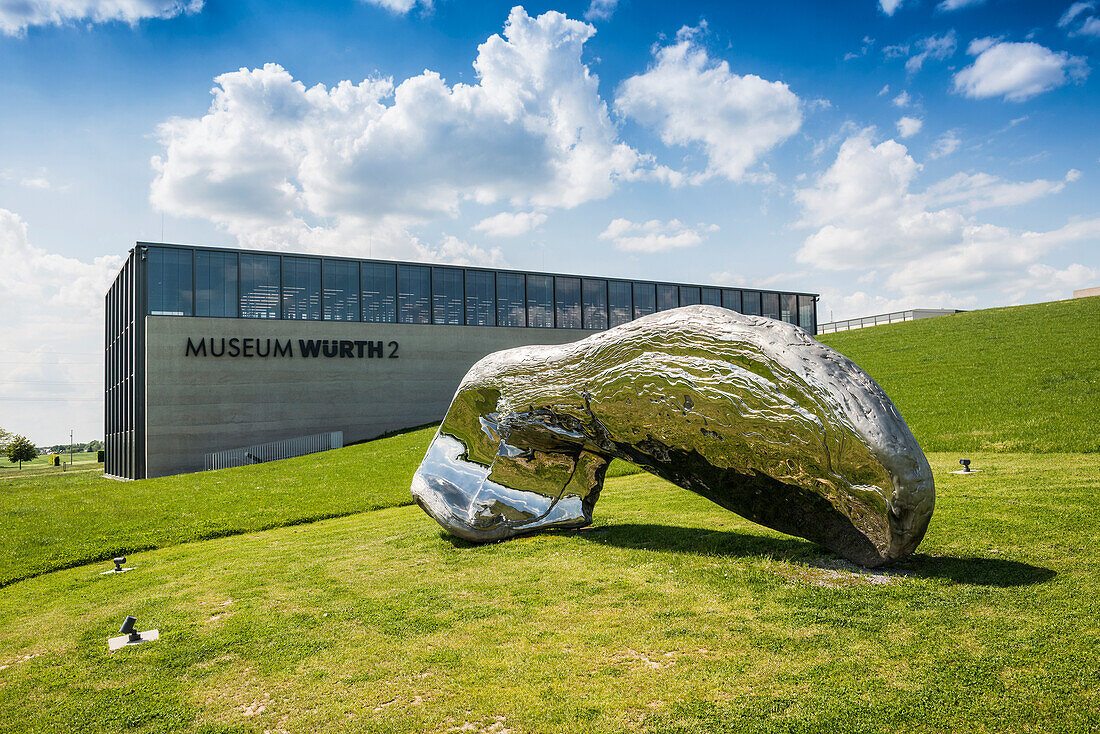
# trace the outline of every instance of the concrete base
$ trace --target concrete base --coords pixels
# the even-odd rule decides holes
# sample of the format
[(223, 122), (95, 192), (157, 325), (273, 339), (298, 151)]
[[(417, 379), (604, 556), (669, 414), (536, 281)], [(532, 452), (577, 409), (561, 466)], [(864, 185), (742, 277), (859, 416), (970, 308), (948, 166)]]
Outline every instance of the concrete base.
[(134, 567), (127, 567), (120, 570), (113, 568), (107, 571), (101, 572), (100, 575), (109, 575), (121, 573), (134, 570)]
[(979, 473), (983, 470), (977, 469), (970, 469), (969, 471), (965, 470), (960, 470), (948, 472), (952, 474), (963, 475)]
[(108, 642), (109, 650), (112, 652), (129, 645), (134, 645), (146, 642), (155, 641), (159, 639), (159, 630), (155, 629), (139, 633), (139, 639), (135, 640), (131, 640), (129, 635), (125, 635), (109, 638)]

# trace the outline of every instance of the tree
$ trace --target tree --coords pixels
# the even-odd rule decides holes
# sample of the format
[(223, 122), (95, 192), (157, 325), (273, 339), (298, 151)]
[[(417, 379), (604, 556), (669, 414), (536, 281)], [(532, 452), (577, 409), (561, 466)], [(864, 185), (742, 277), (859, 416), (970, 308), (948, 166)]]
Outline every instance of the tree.
[(13, 463), (18, 462), (20, 470), (23, 461), (32, 461), (37, 455), (37, 450), (33, 444), (25, 437), (21, 436), (14, 436), (8, 445), (6, 453), (9, 461)]
[(14, 435), (0, 427), (0, 452), (6, 453), (9, 444), (14, 437)]

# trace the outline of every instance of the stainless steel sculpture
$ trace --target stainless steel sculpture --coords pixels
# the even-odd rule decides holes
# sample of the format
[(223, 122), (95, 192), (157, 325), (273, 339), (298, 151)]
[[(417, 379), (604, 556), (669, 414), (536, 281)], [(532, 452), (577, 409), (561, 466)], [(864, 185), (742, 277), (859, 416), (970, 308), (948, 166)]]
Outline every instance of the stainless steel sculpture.
[(934, 507), (934, 485), (930, 467), (908, 427), (881, 388), (855, 364), (793, 325), (710, 306), (691, 306), (650, 315), (571, 344), (517, 348), (490, 354), (469, 369), (413, 481), (411, 490), (418, 504), (450, 533), (472, 541), (498, 540), (543, 528), (575, 528), (590, 524), (609, 460), (622, 458), (764, 526), (814, 541), (859, 564), (873, 567), (909, 555), (922, 540)]

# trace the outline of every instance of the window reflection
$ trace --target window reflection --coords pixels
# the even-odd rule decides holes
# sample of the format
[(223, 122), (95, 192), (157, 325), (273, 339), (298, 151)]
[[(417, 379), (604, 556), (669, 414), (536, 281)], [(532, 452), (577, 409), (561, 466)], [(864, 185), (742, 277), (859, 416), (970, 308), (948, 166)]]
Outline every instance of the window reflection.
[(583, 294), (583, 328), (587, 329), (600, 330), (608, 328), (607, 289), (606, 280), (584, 279), (582, 284)]
[(655, 293), (653, 284), (638, 283), (634, 283), (632, 288), (633, 292), (633, 315), (635, 319), (655, 312)]
[(671, 285), (660, 284), (656, 286), (657, 298), (657, 310), (660, 311), (672, 309), (678, 307), (679, 303), (678, 290), (677, 286)]
[(722, 306), (721, 290), (716, 288), (701, 288), (701, 303), (705, 305)]
[(431, 323), (431, 273), (429, 267), (410, 265), (399, 265), (397, 270), (398, 280), (397, 292), (398, 300), (398, 319), (400, 323), (417, 323), (424, 324)]
[(778, 294), (774, 293), (762, 293), (761, 302), (762, 315), (768, 318), (778, 320), (780, 315)]
[(799, 313), (799, 326), (813, 334), (816, 330), (814, 307), (814, 296), (798, 295)]
[(464, 318), (463, 272), (457, 269), (432, 267), (433, 309), (433, 323), (451, 325), (463, 325)]
[(276, 319), (281, 318), (280, 297), (280, 256), (240, 253), (240, 315), (245, 318), (261, 318)]
[(321, 275), (320, 260), (294, 257), (284, 257), (283, 262), (283, 318), (290, 319), (321, 320)]
[(555, 277), (555, 289), (556, 323), (557, 328), (565, 328), (578, 329), (582, 327), (581, 306), (581, 283), (578, 277)]
[(722, 289), (721, 294), (722, 301), (721, 305), (725, 308), (742, 313), (746, 313), (742, 309), (742, 296), (741, 291), (733, 289)]
[(701, 303), (700, 287), (681, 286), (679, 289), (680, 306), (697, 305)]
[(496, 322), (496, 306), (494, 297), (495, 285), (494, 273), (486, 271), (466, 270), (465, 277), (466, 320), (467, 325), (486, 326), (494, 326)]
[(192, 316), (193, 312), (192, 277), (192, 250), (155, 247), (150, 247), (147, 251), (147, 265), (148, 313), (154, 315)]
[(553, 281), (552, 276), (535, 275), (527, 275), (526, 279), (527, 303), (527, 318), (528, 326), (542, 328), (552, 328), (554, 324), (553, 299)]
[(195, 304), (197, 316), (216, 317), (238, 317), (238, 253), (208, 252), (197, 250), (195, 254)]
[(497, 321), (500, 326), (522, 327), (526, 326), (526, 313), (525, 276), (520, 273), (505, 273), (501, 272), (496, 275), (497, 301)]
[(756, 291), (742, 291), (743, 313), (747, 315), (761, 315), (761, 302), (760, 293)]
[(633, 319), (632, 307), (631, 284), (627, 282), (617, 281), (609, 281), (608, 286), (608, 307), (609, 327), (614, 327), (628, 322)]
[(388, 263), (361, 263), (362, 320), (368, 322), (377, 322), (392, 323), (396, 321), (396, 266)]
[(323, 287), (324, 291), (323, 308), (323, 316), (325, 320), (342, 321), (360, 321), (360, 308), (359, 303), (360, 285), (359, 281), (360, 269), (357, 262), (326, 260), (323, 263)]
[(792, 294), (779, 294), (780, 308), (780, 317), (782, 321), (794, 324), (798, 324), (798, 315), (797, 296)]

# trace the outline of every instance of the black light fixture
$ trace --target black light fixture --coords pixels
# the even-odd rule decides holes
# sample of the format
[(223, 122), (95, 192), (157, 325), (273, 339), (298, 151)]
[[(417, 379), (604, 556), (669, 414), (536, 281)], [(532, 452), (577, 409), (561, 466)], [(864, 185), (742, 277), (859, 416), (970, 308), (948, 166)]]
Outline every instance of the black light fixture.
[(135, 570), (131, 567), (123, 567), (123, 564), (127, 561), (126, 557), (121, 556), (113, 558), (114, 568), (108, 570), (100, 573), (100, 575), (104, 575), (122, 573), (128, 571)]
[(967, 459), (960, 459), (959, 464), (963, 466), (963, 471), (967, 473), (971, 472), (970, 467), (971, 460)]
[(134, 643), (142, 641), (141, 634), (134, 630), (134, 626), (137, 618), (128, 614), (119, 630), (120, 634), (128, 635), (127, 643)]

